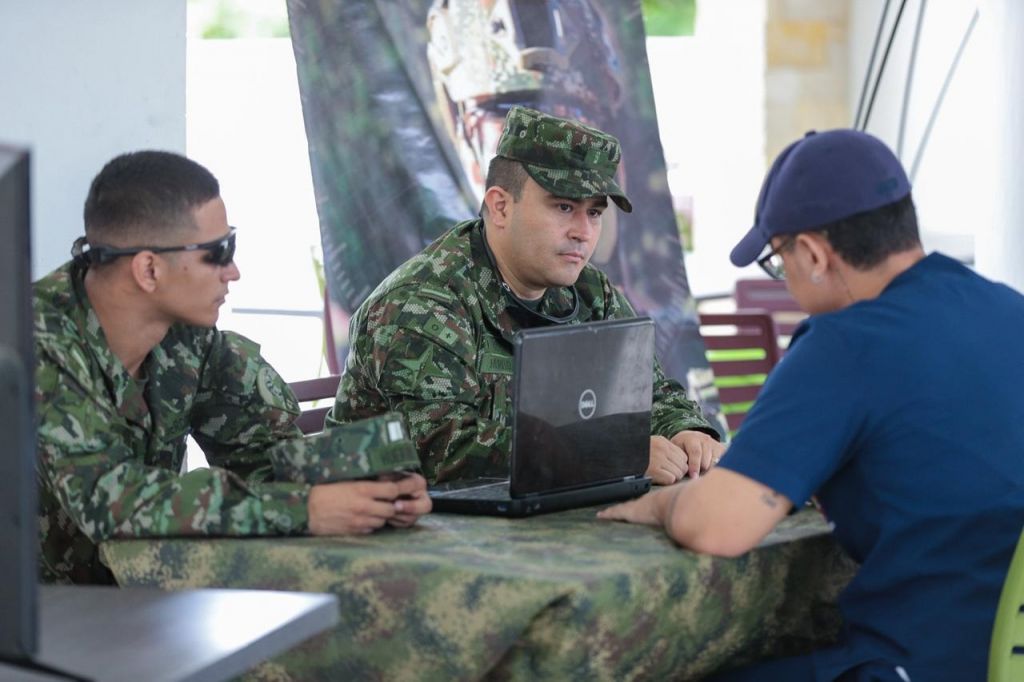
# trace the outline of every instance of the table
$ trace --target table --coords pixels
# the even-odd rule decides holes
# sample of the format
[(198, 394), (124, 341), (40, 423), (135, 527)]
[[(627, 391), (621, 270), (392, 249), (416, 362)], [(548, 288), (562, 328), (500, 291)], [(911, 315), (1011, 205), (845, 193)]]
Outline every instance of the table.
[(591, 508), (519, 520), (431, 514), (410, 530), (388, 530), (360, 538), (173, 539), (104, 542), (100, 553), (122, 585), (154, 585), (169, 589), (210, 586), (334, 592), (340, 599), (340, 625), (256, 670), (251, 679), (318, 680), (353, 679), (557, 679), (561, 680), (696, 679), (710, 671), (768, 655), (801, 653), (832, 640), (838, 629), (837, 596), (856, 569), (834, 541), (822, 517), (809, 508), (788, 517), (756, 550), (736, 559), (715, 558), (679, 549), (658, 529), (596, 520)]
[[(42, 585), (39, 592), (39, 649), (32, 660), (54, 671), (65, 672), (91, 680), (111, 682), (209, 682), (230, 679), (338, 623), (338, 603), (334, 595), (223, 589), (184, 590), (170, 593), (155, 589), (88, 586)], [(40, 674), (0, 664), (0, 680), (49, 680), (66, 678)]]

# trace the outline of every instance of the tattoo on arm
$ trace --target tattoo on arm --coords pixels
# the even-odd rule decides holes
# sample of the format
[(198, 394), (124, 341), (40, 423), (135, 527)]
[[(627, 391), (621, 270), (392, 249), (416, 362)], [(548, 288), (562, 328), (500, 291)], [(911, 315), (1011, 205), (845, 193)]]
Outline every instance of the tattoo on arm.
[(763, 493), (761, 497), (761, 501), (770, 508), (774, 509), (778, 507), (780, 503), (779, 498), (780, 494), (773, 490), (768, 493)]

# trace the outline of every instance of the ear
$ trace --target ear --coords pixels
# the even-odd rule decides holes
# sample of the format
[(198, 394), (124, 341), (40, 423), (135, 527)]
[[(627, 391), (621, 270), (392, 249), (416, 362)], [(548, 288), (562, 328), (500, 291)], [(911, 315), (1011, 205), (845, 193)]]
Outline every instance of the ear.
[(501, 187), (496, 185), (493, 185), (487, 189), (483, 198), (483, 202), (486, 206), (489, 219), (494, 224), (499, 227), (504, 227), (507, 223), (509, 219), (511, 206), (513, 202), (511, 194)]
[(814, 283), (822, 282), (831, 267), (831, 257), (833, 253), (831, 246), (823, 236), (811, 233), (800, 233), (796, 239), (796, 243), (800, 248), (801, 255), (804, 259), (804, 264), (809, 279)]
[(130, 269), (133, 280), (140, 289), (148, 294), (156, 290), (159, 279), (163, 276), (164, 264), (150, 251), (143, 251), (131, 257)]

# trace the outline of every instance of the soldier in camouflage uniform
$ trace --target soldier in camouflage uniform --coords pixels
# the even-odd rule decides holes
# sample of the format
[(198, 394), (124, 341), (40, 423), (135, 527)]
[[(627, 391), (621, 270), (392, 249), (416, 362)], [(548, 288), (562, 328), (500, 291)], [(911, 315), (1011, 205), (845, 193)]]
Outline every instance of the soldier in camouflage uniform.
[[(366, 447), (376, 436), (365, 423), (304, 439), (292, 423), (299, 406), (284, 380), (261, 358), (257, 344), (214, 327), (229, 284), (240, 276), (233, 260), (236, 234), (228, 225), (217, 181), (203, 166), (166, 152), (139, 152), (112, 159), (93, 181), (85, 207), (86, 236), (75, 242), (75, 259), (38, 281), (34, 295), (40, 496), (41, 578), (46, 581), (111, 582), (111, 575), (98, 560), (97, 544), (105, 539), (183, 535), (257, 535), (365, 533), (384, 525), (409, 526), (431, 507), (422, 476), (412, 475), (398, 481), (311, 482), (370, 477)], [(180, 474), (190, 432), (206, 454), (212, 467)], [(270, 471), (293, 474), (288, 481), (269, 482)], [(326, 469), (333, 476), (316, 479), (316, 472)]]
[[(491, 162), (480, 219), (460, 223), (386, 278), (359, 309), (351, 322), (350, 350), (335, 405), (326, 422), (337, 424), (393, 410), (405, 415), (429, 480), (438, 482), (481, 475), (507, 475), (510, 444), (512, 337), (520, 328), (549, 324), (567, 324), (635, 316), (629, 304), (601, 272), (587, 264), (600, 233), (600, 218), (609, 197), (625, 212), (633, 209), (614, 179), (621, 152), (616, 138), (579, 123), (518, 106), (509, 111), (496, 158)], [(688, 473), (694, 477), (714, 464), (723, 450), (717, 434), (679, 384), (655, 367), (650, 476), (658, 483), (672, 483)]]

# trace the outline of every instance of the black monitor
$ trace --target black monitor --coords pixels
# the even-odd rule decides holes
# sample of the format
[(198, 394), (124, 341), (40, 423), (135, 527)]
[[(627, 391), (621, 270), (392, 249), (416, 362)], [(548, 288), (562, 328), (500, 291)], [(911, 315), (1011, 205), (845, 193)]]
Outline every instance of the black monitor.
[(37, 488), (35, 469), (34, 372), (31, 301), (29, 151), (0, 144), (0, 549), (0, 660), (19, 662), (32, 657), (38, 646)]

